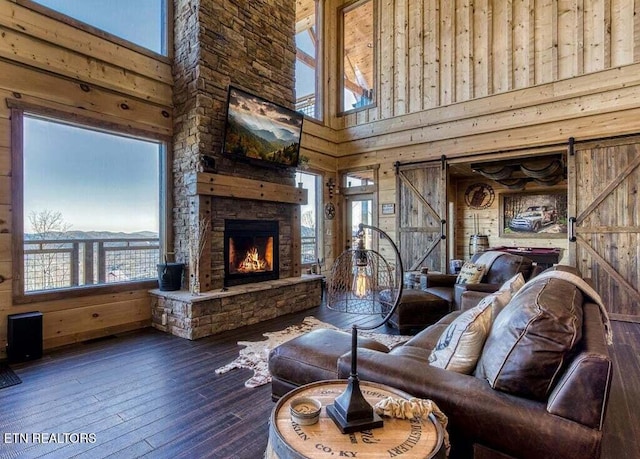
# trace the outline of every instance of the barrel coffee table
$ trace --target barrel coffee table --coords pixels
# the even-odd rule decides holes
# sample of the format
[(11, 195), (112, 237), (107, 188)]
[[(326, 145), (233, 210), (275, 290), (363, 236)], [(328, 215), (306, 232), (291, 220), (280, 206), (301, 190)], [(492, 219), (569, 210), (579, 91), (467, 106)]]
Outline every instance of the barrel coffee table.
[[(381, 458), (398, 457), (403, 459), (424, 458), (445, 458), (445, 449), (443, 445), (443, 429), (432, 414), (424, 421), (411, 421), (384, 417), (384, 427), (350, 434), (342, 434), (338, 428), (326, 413), (326, 406), (332, 404), (335, 398), (343, 392), (346, 386), (346, 380), (330, 380), (317, 382), (301, 386), (282, 397), (276, 405), (271, 415), (268, 446), (264, 457), (268, 459), (336, 458), (352, 457), (357, 458)], [(320, 401), (322, 405), (319, 422), (312, 425), (300, 425), (292, 421), (290, 411), (291, 401), (300, 397), (311, 397)], [(365, 397), (372, 406), (379, 401), (388, 397), (411, 399), (410, 395), (396, 389), (384, 385), (361, 381), (360, 386)]]

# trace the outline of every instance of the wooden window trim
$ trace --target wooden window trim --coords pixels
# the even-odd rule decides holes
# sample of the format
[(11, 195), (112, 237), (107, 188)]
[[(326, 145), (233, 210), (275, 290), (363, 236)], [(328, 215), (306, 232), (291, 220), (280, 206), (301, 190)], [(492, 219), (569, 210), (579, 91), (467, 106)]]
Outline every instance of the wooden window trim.
[(17, 305), (58, 300), (68, 298), (117, 293), (157, 287), (157, 280), (147, 280), (75, 287), (28, 293), (24, 293), (24, 218), (24, 177), (23, 173), (24, 137), (24, 113), (51, 118), (63, 123), (76, 124), (99, 131), (102, 129), (119, 135), (163, 142), (160, 166), (160, 216), (159, 241), (161, 253), (171, 253), (170, 234), (171, 223), (170, 214), (167, 210), (172, 208), (172, 194), (167, 165), (171, 159), (168, 146), (170, 139), (154, 132), (143, 131), (122, 126), (45, 107), (41, 107), (8, 98), (6, 102), (10, 109), (11, 123), (11, 162), (12, 178), (11, 182), (12, 224), (11, 252), (12, 256), (12, 280), (13, 304)]

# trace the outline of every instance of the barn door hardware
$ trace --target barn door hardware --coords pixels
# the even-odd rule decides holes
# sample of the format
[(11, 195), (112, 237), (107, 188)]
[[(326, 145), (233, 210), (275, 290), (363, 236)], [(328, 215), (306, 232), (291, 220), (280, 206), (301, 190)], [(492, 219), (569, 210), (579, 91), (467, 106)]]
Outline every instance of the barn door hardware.
[(569, 220), (569, 226), (568, 231), (569, 241), (572, 242), (576, 242), (577, 238), (576, 239), (575, 229), (575, 225), (577, 220), (576, 217), (570, 217)]

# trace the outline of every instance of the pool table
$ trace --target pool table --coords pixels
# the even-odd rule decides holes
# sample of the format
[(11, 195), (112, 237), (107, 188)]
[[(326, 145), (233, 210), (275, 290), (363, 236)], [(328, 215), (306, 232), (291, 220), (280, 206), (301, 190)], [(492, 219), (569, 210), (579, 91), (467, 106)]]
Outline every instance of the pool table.
[(530, 259), (538, 265), (545, 269), (558, 263), (562, 256), (562, 248), (536, 247), (518, 247), (500, 246), (490, 248), (487, 250), (496, 251), (501, 251), (524, 256)]

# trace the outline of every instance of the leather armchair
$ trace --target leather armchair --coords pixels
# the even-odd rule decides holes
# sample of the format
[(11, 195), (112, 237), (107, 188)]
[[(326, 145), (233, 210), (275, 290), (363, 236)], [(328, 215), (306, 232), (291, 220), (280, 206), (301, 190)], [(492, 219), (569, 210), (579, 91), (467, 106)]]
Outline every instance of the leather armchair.
[[(457, 310), (461, 308), (462, 300), (462, 294), (469, 290), (473, 291), (490, 293), (495, 291), (506, 281), (518, 273), (522, 273), (525, 281), (530, 279), (534, 269), (533, 262), (524, 256), (501, 252), (484, 275), (480, 283), (474, 284), (456, 284), (457, 276), (446, 274), (427, 274), (426, 282), (426, 286), (423, 290), (446, 300), (449, 302), (451, 310)], [(473, 255), (471, 261), (475, 263), (483, 253)]]

